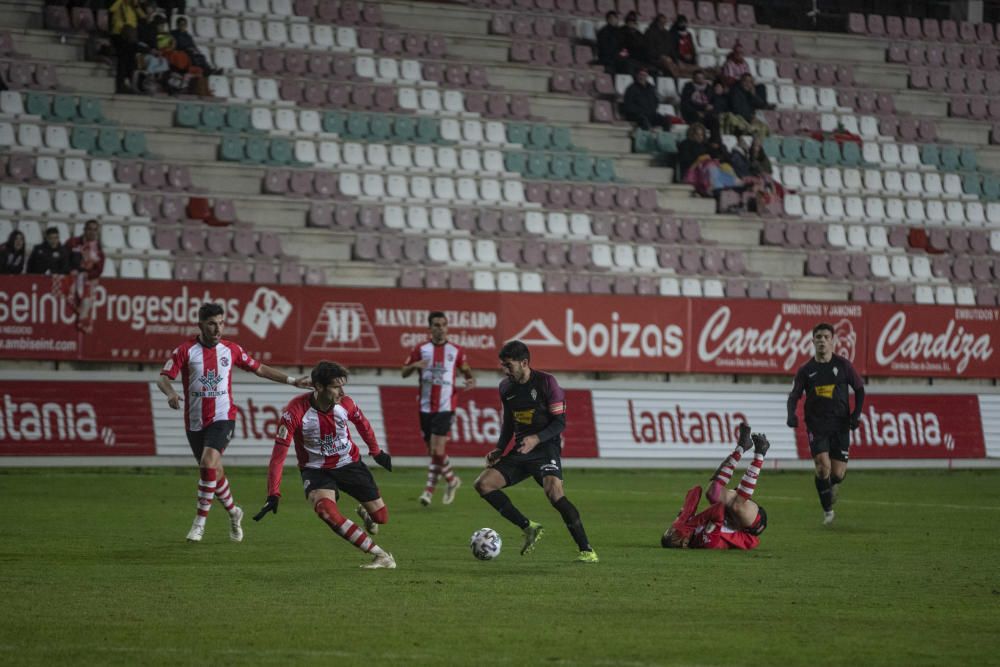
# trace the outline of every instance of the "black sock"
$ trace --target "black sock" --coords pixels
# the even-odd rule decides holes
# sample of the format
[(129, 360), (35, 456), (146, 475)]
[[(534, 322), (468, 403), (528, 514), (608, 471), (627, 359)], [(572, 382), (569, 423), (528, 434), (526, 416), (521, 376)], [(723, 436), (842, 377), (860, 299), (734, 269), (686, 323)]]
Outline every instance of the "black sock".
[(529, 519), (526, 517), (513, 505), (508, 496), (498, 489), (481, 496), (505, 518), (512, 523), (522, 529), (527, 528), (530, 523)]
[(819, 497), (820, 502), (824, 511), (830, 511), (832, 507), (832, 493), (831, 480), (829, 477), (821, 478), (817, 476), (815, 479), (815, 484)]
[(843, 482), (844, 478), (831, 474), (830, 479), (830, 483), (833, 487)]
[(581, 551), (588, 551), (592, 550), (587, 537), (578, 511), (572, 503), (564, 496), (552, 504), (560, 513), (572, 537), (575, 541)]

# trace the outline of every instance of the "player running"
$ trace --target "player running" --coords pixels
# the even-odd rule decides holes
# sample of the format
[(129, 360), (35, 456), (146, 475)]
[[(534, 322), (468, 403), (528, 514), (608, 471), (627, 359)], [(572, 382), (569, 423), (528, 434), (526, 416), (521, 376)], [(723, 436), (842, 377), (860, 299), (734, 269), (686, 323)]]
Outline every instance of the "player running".
[[(833, 353), (834, 328), (829, 323), (819, 323), (812, 331), (815, 357), (798, 369), (787, 403), (787, 426), (797, 428), (796, 405), (804, 392), (806, 396), (804, 412), (810, 450), (815, 466), (815, 485), (824, 514), (824, 525), (831, 525), (836, 517), (833, 510), (840, 484), (846, 476), (850, 442), (850, 431), (858, 428), (865, 395), (864, 382), (847, 359)], [(848, 386), (853, 389), (855, 396), (855, 410), (850, 409)]]
[[(369, 535), (377, 534), (379, 524), (388, 523), (388, 512), (371, 472), (362, 461), (360, 451), (349, 435), (348, 421), (354, 424), (376, 462), (388, 471), (392, 471), (391, 456), (379, 448), (373, 429), (361, 410), (342, 390), (348, 374), (344, 366), (323, 360), (311, 372), (313, 392), (293, 398), (283, 411), (270, 462), (266, 503), (253, 519), (258, 522), (269, 512), (277, 513), (283, 468), (290, 444), (294, 440), (298, 464), (307, 497), (318, 517), (336, 533), (362, 551), (374, 555), (373, 561), (360, 567), (367, 569), (396, 568), (396, 563), (392, 555), (375, 544)], [(364, 522), (367, 532), (342, 515), (337, 505), (338, 488), (359, 501), (357, 512)]]
[[(500, 382), (499, 390), (503, 411), (503, 420), (497, 447), (486, 456), (487, 467), (476, 480), (475, 488), (502, 516), (524, 531), (523, 555), (531, 551), (543, 533), (543, 527), (522, 514), (501, 489), (515, 485), (530, 476), (542, 487), (552, 506), (558, 510), (580, 551), (576, 560), (589, 563), (598, 563), (598, 556), (589, 543), (578, 511), (564, 494), (561, 464), (562, 433), (566, 424), (566, 400), (564, 392), (552, 375), (530, 368), (530, 352), (523, 342), (515, 340), (505, 344), (498, 355), (507, 378)], [(508, 447), (513, 436), (515, 442)]]
[[(260, 363), (235, 343), (222, 338), (225, 320), (223, 307), (215, 303), (205, 303), (198, 310), (200, 335), (176, 348), (161, 370), (157, 386), (166, 397), (169, 407), (176, 410), (186, 401), (184, 413), (185, 428), (189, 445), (200, 466), (196, 516), (187, 537), (189, 542), (200, 542), (203, 537), (207, 516), (215, 496), (230, 515), (230, 539), (238, 543), (243, 540), (242, 520), (244, 511), (235, 504), (221, 461), (234, 432), (237, 409), (231, 395), (232, 369), (237, 367), (269, 380), (305, 388), (310, 386), (308, 378), (294, 378)], [(171, 385), (179, 373), (182, 378), (184, 397), (179, 396)]]
[(446, 450), (448, 436), (452, 425), (457, 399), (455, 388), (456, 369), (464, 375), (464, 389), (472, 389), (476, 384), (463, 349), (447, 340), (447, 318), (442, 311), (432, 311), (428, 317), (430, 340), (415, 347), (405, 361), (401, 372), (404, 379), (419, 369), (420, 409), (420, 429), (430, 457), (427, 480), (424, 490), (419, 497), (419, 502), (424, 506), (430, 506), (439, 477), (444, 476), (447, 486), (442, 499), (443, 504), (451, 504), (462, 480), (454, 474)]
[[(749, 425), (742, 423), (739, 427), (739, 436), (736, 449), (720, 466), (711, 479), (707, 497), (711, 505), (701, 513), (695, 515), (702, 493), (702, 486), (696, 486), (689, 490), (681, 510), (674, 522), (661, 538), (661, 545), (665, 548), (748, 549), (755, 549), (760, 543), (759, 537), (767, 525), (767, 515), (764, 509), (751, 499), (769, 446), (766, 436), (762, 434), (751, 434)], [(751, 440), (754, 456), (736, 491), (726, 488), (742, 455), (751, 448)]]

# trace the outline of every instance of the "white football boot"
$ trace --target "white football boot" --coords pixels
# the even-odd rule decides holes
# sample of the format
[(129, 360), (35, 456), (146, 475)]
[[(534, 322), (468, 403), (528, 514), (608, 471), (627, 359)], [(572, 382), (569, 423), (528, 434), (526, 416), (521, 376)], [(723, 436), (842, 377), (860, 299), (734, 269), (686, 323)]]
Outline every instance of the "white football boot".
[(241, 507), (236, 506), (234, 512), (230, 514), (230, 540), (236, 542), (243, 542), (244, 535), (241, 523), (244, 513)]

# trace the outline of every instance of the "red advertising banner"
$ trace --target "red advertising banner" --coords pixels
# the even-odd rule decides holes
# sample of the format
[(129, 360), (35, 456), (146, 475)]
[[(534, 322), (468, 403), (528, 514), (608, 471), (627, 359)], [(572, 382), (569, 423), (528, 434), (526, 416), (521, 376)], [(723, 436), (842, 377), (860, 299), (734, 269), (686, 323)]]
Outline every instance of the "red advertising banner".
[[(850, 455), (852, 459), (964, 459), (985, 457), (985, 445), (978, 397), (974, 395), (888, 395), (868, 393), (866, 397), (860, 427), (852, 433)], [(811, 458), (800, 402), (798, 411), (800, 425), (796, 430), (796, 444), (800, 458)]]
[(33, 456), (57, 455), (62, 456), (106, 456), (155, 455), (155, 448), (148, 382), (0, 382), (0, 455)]
[(520, 294), (391, 289), (349, 289), (294, 286), (135, 280), (102, 280), (96, 288), (92, 334), (78, 334), (72, 309), (53, 293), (49, 277), (6, 277), (0, 296), (0, 358), (161, 363), (180, 342), (197, 333), (195, 322), (198, 307), (207, 300), (223, 304), (227, 317), (225, 335), (265, 363), (308, 366), (322, 359), (334, 359), (351, 366), (398, 367), (412, 348), (427, 338), (427, 313), (443, 310), (449, 319), (449, 339), (465, 348), (472, 366), (491, 369), (497, 365), (496, 353), (505, 341), (518, 337), (530, 346), (535, 366), (553, 371), (670, 372), (790, 375), (812, 355), (811, 327), (823, 320), (836, 327), (836, 352), (850, 359), (860, 374), (877, 376), (1000, 377), (1000, 357), (994, 349), (1000, 330), (1000, 309), (927, 306), (898, 306), (846, 303), (546, 294)]
[(1000, 309), (987, 308), (912, 306), (905, 308), (886, 306), (872, 306), (865, 309), (868, 316), (868, 372), (873, 375), (890, 376), (1000, 377), (1000, 356), (996, 347), (1000, 341)]
[[(459, 392), (455, 417), (448, 446), (450, 456), (484, 456), (497, 445), (502, 419), (499, 397), (496, 388), (478, 388), (473, 390)], [(418, 394), (417, 388), (382, 386), (380, 391), (385, 433), (393, 455), (410, 456), (426, 456), (426, 449), (420, 433)], [(567, 402), (567, 423), (562, 454), (563, 458), (598, 457), (598, 451), (590, 390), (566, 390)]]
[(806, 362), (814, 353), (811, 335), (812, 328), (820, 322), (828, 322), (835, 327), (835, 352), (847, 358), (862, 375), (866, 373), (862, 349), (865, 341), (865, 324), (863, 315), (868, 307), (852, 303), (802, 302), (751, 300), (691, 299), (691, 330), (693, 338), (689, 370), (693, 372), (744, 374), (748, 373), (793, 375), (799, 366)]
[(660, 298), (547, 294), (543, 295), (505, 295), (503, 301), (503, 316), (500, 328), (501, 340), (520, 339), (531, 348), (533, 366), (549, 370), (583, 370), (665, 372), (682, 372), (687, 368), (689, 328), (688, 300), (680, 298)]

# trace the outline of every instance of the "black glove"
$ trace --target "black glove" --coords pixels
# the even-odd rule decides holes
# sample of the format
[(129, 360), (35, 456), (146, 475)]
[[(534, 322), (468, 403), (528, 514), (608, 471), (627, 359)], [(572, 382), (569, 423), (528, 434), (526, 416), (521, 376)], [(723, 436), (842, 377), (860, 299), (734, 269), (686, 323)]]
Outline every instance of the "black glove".
[(277, 513), (280, 496), (268, 496), (264, 505), (258, 513), (253, 518), (253, 520), (258, 522), (269, 512)]
[(388, 453), (384, 451), (380, 451), (378, 454), (373, 456), (375, 462), (388, 471), (392, 472), (392, 462), (391, 457)]
[(792, 428), (796, 428), (799, 422), (797, 416), (793, 414), (788, 416), (786, 423), (788, 427)]
[(854, 430), (858, 429), (860, 425), (860, 421), (858, 416), (852, 414), (849, 419), (849, 426), (850, 430)]

